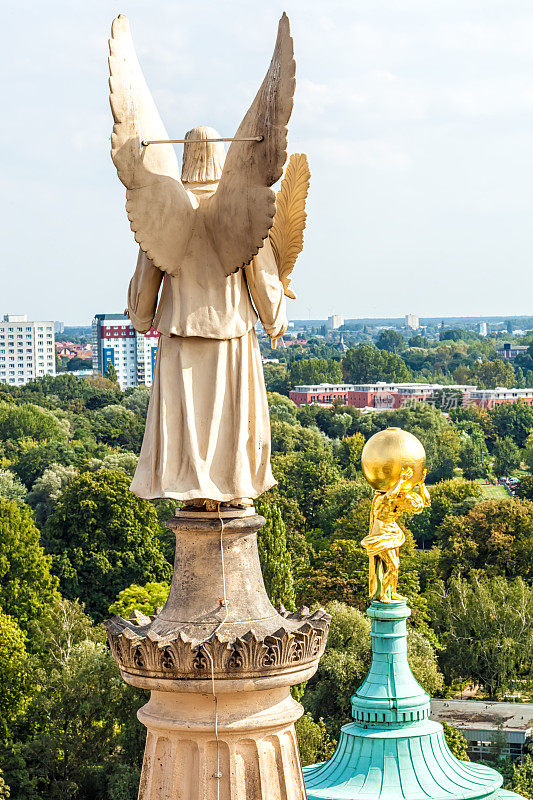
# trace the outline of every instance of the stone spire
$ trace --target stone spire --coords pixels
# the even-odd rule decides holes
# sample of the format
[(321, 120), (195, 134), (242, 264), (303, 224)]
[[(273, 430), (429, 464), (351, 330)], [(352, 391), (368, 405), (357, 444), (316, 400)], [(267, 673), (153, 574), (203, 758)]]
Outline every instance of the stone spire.
[(168, 524), (176, 535), (176, 556), (171, 588), (166, 605), (155, 618), (127, 620), (116, 616), (106, 623), (111, 650), (126, 683), (152, 691), (150, 699), (137, 715), (148, 731), (138, 800), (306, 800), (293, 722), (304, 712), (290, 694), (290, 686), (308, 680), (315, 672), (326, 642), (330, 616), (320, 609), (311, 615), (307, 608), (293, 614), (272, 606), (264, 588), (257, 549), (256, 532), (266, 521), (252, 510), (234, 510), (217, 513), (178, 511)]

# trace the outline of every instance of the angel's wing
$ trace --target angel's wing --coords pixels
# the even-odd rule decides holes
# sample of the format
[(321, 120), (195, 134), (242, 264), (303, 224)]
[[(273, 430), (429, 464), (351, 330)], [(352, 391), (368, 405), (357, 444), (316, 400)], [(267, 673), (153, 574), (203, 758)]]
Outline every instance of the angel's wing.
[(278, 268), (278, 274), (283, 286), (285, 295), (294, 300), (296, 296), (289, 287), (292, 271), (297, 258), (303, 247), (303, 233), (306, 223), (306, 213), (305, 208), (310, 179), (310, 173), (308, 161), (306, 154), (299, 153), (291, 155), (278, 193), (276, 197), (276, 212), (273, 225), (269, 235), (275, 255)]
[(231, 142), (217, 192), (203, 203), (208, 224), (219, 257), (227, 276), (248, 263), (261, 247), (272, 225), (276, 209), (274, 192), (270, 187), (280, 178), (286, 158), (287, 138), (287, 124), (292, 111), (295, 82), (295, 62), (288, 18), (284, 12), (279, 24), (277, 39), (271, 63), (260, 89), (237, 131), (235, 138), (263, 135), (263, 142)]
[(192, 199), (181, 184), (177, 159), (172, 144), (143, 147), (141, 141), (151, 139), (169, 139), (145, 81), (136, 56), (127, 18), (121, 15), (113, 21), (110, 43), (110, 102), (114, 119), (111, 154), (120, 179), (126, 187), (126, 209), (136, 240), (155, 266), (176, 275), (191, 232), (194, 211)]

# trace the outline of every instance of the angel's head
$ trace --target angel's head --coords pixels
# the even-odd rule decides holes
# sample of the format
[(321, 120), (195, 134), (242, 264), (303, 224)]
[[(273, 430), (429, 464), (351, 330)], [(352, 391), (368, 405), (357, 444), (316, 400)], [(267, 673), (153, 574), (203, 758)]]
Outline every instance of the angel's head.
[(226, 155), (224, 146), (222, 142), (207, 142), (206, 139), (220, 138), (220, 134), (213, 128), (205, 126), (197, 126), (186, 133), (185, 137), (188, 141), (184, 145), (181, 178), (183, 183), (211, 183), (220, 179)]

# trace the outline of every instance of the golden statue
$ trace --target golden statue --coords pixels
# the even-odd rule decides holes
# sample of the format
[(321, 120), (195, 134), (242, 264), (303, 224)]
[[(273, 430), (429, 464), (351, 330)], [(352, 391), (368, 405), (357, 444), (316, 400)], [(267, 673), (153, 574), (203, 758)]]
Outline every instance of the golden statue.
[(375, 491), (371, 508), (369, 534), (360, 542), (369, 555), (369, 594), (371, 598), (386, 602), (406, 599), (397, 592), (399, 572), (399, 549), (405, 541), (405, 535), (396, 520), (403, 513), (419, 514), (430, 505), (430, 497), (424, 482), (426, 475), (426, 455), (422, 444), (415, 436), (399, 428), (389, 428), (372, 436), (364, 446), (361, 459), (363, 474)]

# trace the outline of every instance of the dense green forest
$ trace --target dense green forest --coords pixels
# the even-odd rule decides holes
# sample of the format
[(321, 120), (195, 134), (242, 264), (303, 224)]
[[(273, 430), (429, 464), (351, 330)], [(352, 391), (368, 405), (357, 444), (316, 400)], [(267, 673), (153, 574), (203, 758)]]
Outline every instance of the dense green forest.
[[(370, 638), (367, 617), (367, 562), (359, 541), (367, 532), (371, 494), (360, 473), (360, 456), (365, 441), (375, 432), (394, 424), (416, 434), (426, 447), (432, 507), (419, 516), (402, 520), (407, 538), (402, 557), (400, 589), (412, 606), (408, 654), (417, 679), (434, 696), (454, 696), (464, 685), (476, 686), (478, 698), (503, 698), (512, 692), (525, 701), (532, 697), (533, 617), (533, 409), (520, 403), (488, 411), (475, 407), (447, 409), (442, 396), (430, 404), (367, 415), (351, 407), (297, 407), (286, 397), (287, 385), (273, 385), (283, 370), (304, 382), (307, 369), (324, 370), (333, 379), (352, 362), (358, 349), (345, 354), (343, 363), (327, 355), (266, 366), (272, 425), (273, 469), (279, 484), (256, 503), (267, 522), (258, 537), (265, 582), (272, 601), (288, 607), (325, 605), (333, 617), (328, 645), (316, 675), (296, 692), (307, 712), (297, 725), (304, 764), (329, 756), (341, 725), (349, 719), (349, 697), (369, 666)], [(149, 391), (142, 387), (122, 392), (112, 380), (99, 378), (84, 380), (67, 374), (44, 378), (20, 388), (0, 386), (0, 662), (4, 676), (0, 690), (0, 797), (22, 800), (135, 800), (145, 732), (134, 715), (146, 695), (123, 683), (107, 648), (102, 621), (113, 613), (150, 612), (165, 601), (172, 570), (173, 542), (164, 522), (172, 515), (175, 502), (141, 500), (128, 491), (143, 436)], [(533, 797), (533, 763), (503, 765), (508, 783), (526, 797)], [(521, 479), (514, 497), (506, 488), (486, 482), (494, 475), (515, 475)], [(449, 740), (459, 753), (464, 744), (457, 732), (448, 731)]]

